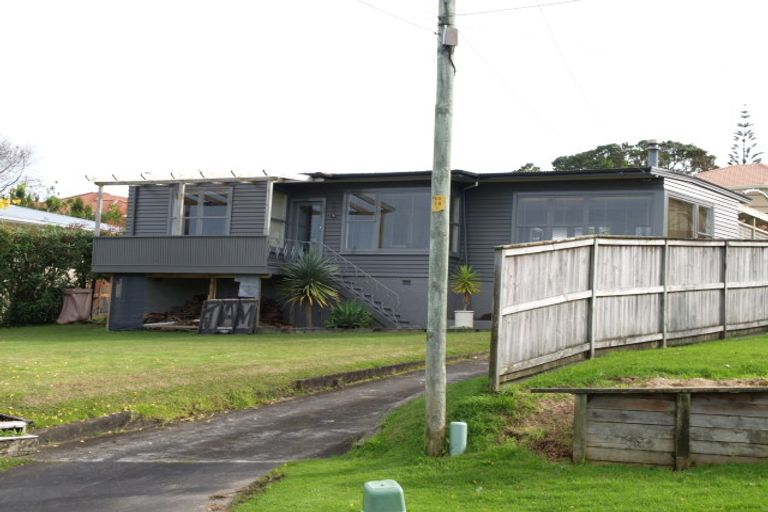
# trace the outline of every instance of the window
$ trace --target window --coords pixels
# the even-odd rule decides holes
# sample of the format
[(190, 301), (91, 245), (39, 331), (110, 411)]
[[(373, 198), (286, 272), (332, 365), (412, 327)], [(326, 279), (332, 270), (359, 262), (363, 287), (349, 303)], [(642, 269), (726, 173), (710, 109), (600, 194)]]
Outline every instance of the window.
[(269, 241), (271, 246), (279, 247), (284, 246), (287, 218), (287, 206), (288, 202), (286, 194), (279, 192), (273, 192), (270, 216)]
[(345, 249), (350, 251), (383, 249), (396, 250), (409, 250), (428, 249), (429, 245), (430, 204), (428, 190), (383, 190), (379, 191), (355, 191), (347, 194)]
[(185, 189), (182, 212), (183, 218), (181, 233), (178, 233), (176, 213), (179, 209), (174, 204), (174, 214), (172, 218), (172, 234), (195, 235), (225, 235), (229, 233), (229, 225), (231, 193), (231, 188), (198, 188), (189, 187)]
[(590, 196), (546, 196), (520, 195), (517, 200), (516, 215), (516, 242), (533, 242), (542, 240), (559, 239), (589, 235), (614, 235), (647, 236), (651, 235), (651, 198), (647, 196), (624, 196), (620, 195)]
[(714, 231), (713, 220), (713, 208), (688, 202), (674, 198), (669, 198), (668, 205), (668, 212), (667, 235), (670, 238), (713, 238)]

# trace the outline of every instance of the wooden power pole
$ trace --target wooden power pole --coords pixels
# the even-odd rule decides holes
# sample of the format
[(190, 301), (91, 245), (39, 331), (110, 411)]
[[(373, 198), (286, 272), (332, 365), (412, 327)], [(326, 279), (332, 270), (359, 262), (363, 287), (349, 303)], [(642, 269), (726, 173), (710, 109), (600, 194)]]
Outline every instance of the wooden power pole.
[(445, 440), (446, 408), (446, 370), (445, 365), (448, 285), (449, 226), (451, 183), (451, 168), (450, 164), (453, 84), (455, 69), (452, 58), (457, 41), (457, 32), (454, 26), (455, 0), (439, 0), (437, 67), (437, 88), (435, 114), (433, 166), (431, 184), (432, 203), (431, 214), (427, 337), (425, 379), (427, 438), (427, 455), (436, 456), (442, 453)]

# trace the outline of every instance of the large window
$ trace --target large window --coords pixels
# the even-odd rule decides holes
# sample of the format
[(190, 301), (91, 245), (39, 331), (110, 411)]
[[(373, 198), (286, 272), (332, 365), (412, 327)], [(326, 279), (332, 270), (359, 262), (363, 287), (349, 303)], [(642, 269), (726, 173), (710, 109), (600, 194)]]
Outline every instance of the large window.
[(651, 196), (634, 196), (612, 195), (586, 197), (582, 196), (558, 196), (520, 195), (517, 200), (516, 215), (516, 242), (531, 242), (543, 240), (558, 239), (596, 234), (607, 235), (651, 236)]
[(186, 187), (181, 211), (183, 218), (181, 233), (178, 233), (177, 225), (178, 205), (174, 203), (174, 209), (172, 234), (195, 235), (225, 235), (229, 233), (229, 224), (231, 196), (231, 188), (208, 188)]
[(714, 233), (713, 214), (713, 208), (684, 201), (676, 198), (669, 198), (668, 205), (668, 212), (667, 235), (670, 238), (713, 238)]
[(426, 250), (429, 246), (430, 203), (429, 190), (381, 190), (377, 191), (357, 191), (348, 193), (346, 198), (345, 235), (344, 249), (352, 251), (360, 251), (384, 249), (389, 250)]

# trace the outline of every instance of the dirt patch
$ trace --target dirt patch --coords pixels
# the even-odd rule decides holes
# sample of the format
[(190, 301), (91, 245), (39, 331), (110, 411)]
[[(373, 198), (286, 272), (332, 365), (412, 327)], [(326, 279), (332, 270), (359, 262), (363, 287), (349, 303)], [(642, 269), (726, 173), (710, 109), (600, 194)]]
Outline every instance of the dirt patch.
[(716, 380), (700, 378), (686, 379), (678, 379), (658, 377), (649, 380), (632, 377), (626, 377), (618, 381), (622, 386), (644, 388), (667, 388), (682, 387), (686, 388), (709, 387), (768, 387), (768, 379), (763, 378)]
[(539, 454), (550, 460), (570, 459), (572, 452), (574, 401), (573, 395), (561, 394), (554, 395), (543, 395), (537, 400), (532, 412), (521, 419), (510, 423), (504, 430), (504, 437), (514, 439)]

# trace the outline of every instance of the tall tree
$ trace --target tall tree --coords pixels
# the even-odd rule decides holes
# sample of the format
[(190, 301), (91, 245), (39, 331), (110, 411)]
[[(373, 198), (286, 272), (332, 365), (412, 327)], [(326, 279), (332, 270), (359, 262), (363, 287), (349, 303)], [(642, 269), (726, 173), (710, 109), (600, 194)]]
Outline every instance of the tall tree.
[(31, 149), (13, 144), (8, 140), (0, 138), (0, 196), (5, 195), (8, 190), (19, 182), (22, 176), (24, 171), (29, 164), (31, 156)]
[[(580, 153), (558, 157), (552, 162), (553, 170), (559, 171), (566, 170), (591, 169), (615, 169), (631, 167), (643, 167), (647, 165), (647, 149), (648, 141), (642, 140), (635, 144), (626, 143), (601, 145), (594, 149)], [(715, 168), (715, 156), (710, 154), (705, 150), (693, 145), (670, 140), (660, 143), (661, 149), (659, 161), (659, 166), (680, 173), (692, 174)]]
[(530, 162), (523, 165), (515, 171), (513, 172), (540, 172), (541, 168), (533, 163)]
[(750, 114), (745, 105), (744, 109), (740, 113), (741, 121), (737, 124), (737, 128), (733, 136), (734, 143), (732, 145), (728, 163), (730, 165), (743, 165), (757, 163), (761, 163), (760, 155), (764, 153), (755, 151), (757, 144), (755, 135), (752, 129), (753, 124), (750, 121)]

